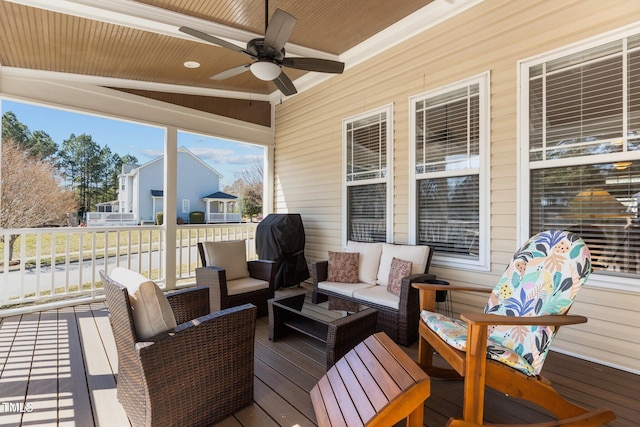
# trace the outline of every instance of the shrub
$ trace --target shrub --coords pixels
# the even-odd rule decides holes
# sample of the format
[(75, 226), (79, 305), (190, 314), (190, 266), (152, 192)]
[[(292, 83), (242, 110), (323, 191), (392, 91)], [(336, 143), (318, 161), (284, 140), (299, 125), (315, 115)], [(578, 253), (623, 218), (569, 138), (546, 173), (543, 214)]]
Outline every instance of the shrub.
[(192, 224), (204, 224), (205, 213), (201, 211), (194, 211), (189, 214), (189, 223)]
[(155, 222), (156, 220), (156, 225), (163, 225), (163, 212), (161, 211), (159, 212), (157, 212), (156, 215)]

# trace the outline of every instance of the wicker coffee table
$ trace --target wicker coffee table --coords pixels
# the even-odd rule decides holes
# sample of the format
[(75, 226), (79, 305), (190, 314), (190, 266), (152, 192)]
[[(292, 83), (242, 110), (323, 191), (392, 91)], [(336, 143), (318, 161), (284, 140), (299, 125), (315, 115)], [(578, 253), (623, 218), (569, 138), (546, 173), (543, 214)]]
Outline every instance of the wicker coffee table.
[(377, 310), (370, 308), (332, 320), (328, 316), (324, 317), (317, 313), (317, 309), (309, 310), (305, 303), (305, 292), (294, 295), (270, 299), (268, 303), (269, 325), (269, 339), (274, 341), (293, 331), (301, 332), (326, 344), (326, 367), (330, 367), (356, 345), (375, 332), (377, 317)]

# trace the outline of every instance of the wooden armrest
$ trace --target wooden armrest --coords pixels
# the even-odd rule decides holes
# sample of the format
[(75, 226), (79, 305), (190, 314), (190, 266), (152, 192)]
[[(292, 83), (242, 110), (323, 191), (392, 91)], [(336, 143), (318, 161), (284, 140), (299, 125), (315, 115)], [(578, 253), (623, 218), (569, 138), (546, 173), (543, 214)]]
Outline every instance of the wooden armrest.
[(428, 283), (412, 283), (412, 286), (420, 290), (431, 291), (443, 290), (448, 291), (468, 291), (475, 292), (488, 293), (492, 292), (493, 288), (482, 287), (476, 286), (448, 285), (426, 282)]
[[(412, 283), (413, 287), (419, 290), (420, 310), (434, 311), (436, 308), (436, 304), (437, 294), (449, 291), (465, 291), (486, 293), (490, 293), (494, 289), (477, 286), (470, 286), (452, 285), (445, 281), (439, 280), (426, 280), (421, 283)], [(439, 300), (444, 301), (444, 297)]]
[(432, 274), (424, 273), (422, 274), (416, 274), (404, 277), (402, 281), (407, 280), (412, 284), (416, 283), (424, 283), (430, 281), (436, 280), (436, 276)]
[(578, 315), (555, 315), (533, 316), (515, 317), (517, 316), (505, 316), (493, 314), (479, 313), (463, 313), (460, 318), (470, 324), (481, 325), (535, 325), (558, 326), (586, 323), (588, 318)]

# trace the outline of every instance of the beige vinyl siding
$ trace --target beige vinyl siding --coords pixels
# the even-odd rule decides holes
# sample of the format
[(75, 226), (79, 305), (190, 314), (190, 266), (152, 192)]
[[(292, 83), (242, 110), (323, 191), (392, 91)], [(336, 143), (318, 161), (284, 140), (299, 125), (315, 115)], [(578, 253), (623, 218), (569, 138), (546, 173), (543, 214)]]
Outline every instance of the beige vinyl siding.
[[(518, 180), (517, 159), (517, 61), (577, 42), (640, 20), (640, 2), (635, 0), (619, 1), (584, 0), (514, 1), (486, 0), (467, 11), (319, 85), (276, 106), (275, 124), (275, 205), (278, 212), (296, 212), (302, 215), (307, 236), (305, 253), (308, 261), (326, 259), (328, 250), (340, 250), (342, 234), (342, 145), (341, 124), (343, 119), (390, 103), (394, 105), (393, 118), (394, 137), (393, 146), (393, 233), (396, 244), (409, 241), (409, 97), (490, 70), (491, 116), (490, 177), (491, 192), (490, 271), (485, 273), (437, 267), (431, 269), (441, 278), (460, 284), (479, 284), (492, 288), (516, 249)], [(580, 294), (571, 313), (589, 316), (589, 324), (564, 328), (554, 344), (555, 349), (640, 373), (640, 283), (639, 293), (588, 287)], [(454, 311), (480, 311), (487, 296), (459, 293), (454, 298)]]

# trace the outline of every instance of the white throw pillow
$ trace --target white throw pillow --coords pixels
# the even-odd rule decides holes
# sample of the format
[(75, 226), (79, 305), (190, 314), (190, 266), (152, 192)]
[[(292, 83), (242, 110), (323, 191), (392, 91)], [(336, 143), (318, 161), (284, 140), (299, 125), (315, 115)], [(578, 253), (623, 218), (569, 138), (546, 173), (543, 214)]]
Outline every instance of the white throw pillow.
[(380, 258), (382, 251), (382, 242), (360, 242), (348, 241), (345, 250), (348, 252), (359, 252), (359, 281), (365, 283), (375, 285), (379, 266)]
[(203, 242), (205, 256), (206, 266), (212, 266), (224, 269), (227, 281), (249, 277), (249, 274), (246, 255), (246, 240), (239, 240), (235, 241), (213, 242)]
[(383, 243), (379, 269), (377, 275), (377, 284), (387, 287), (388, 283), (389, 275), (392, 261), (394, 257), (403, 260), (412, 262), (411, 274), (421, 274), (425, 272), (426, 265), (428, 258), (430, 248), (428, 246), (393, 244)]
[(121, 284), (127, 288), (134, 319), (134, 325), (138, 339), (142, 341), (166, 331), (173, 329), (177, 326), (174, 314), (166, 297), (160, 288), (153, 282), (136, 272), (120, 267), (112, 271), (109, 275), (111, 279)]

